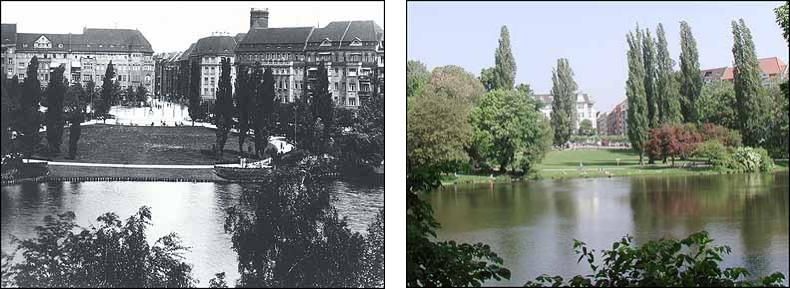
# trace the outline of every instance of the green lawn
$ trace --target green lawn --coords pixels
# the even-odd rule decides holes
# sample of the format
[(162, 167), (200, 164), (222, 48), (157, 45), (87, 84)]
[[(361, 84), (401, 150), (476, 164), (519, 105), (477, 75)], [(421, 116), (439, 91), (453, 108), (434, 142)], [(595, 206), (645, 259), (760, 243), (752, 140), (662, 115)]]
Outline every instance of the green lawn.
[[(98, 163), (138, 164), (191, 165), (200, 165), (213, 164), (217, 161), (211, 156), (204, 154), (200, 150), (210, 150), (212, 145), (216, 143), (216, 137), (215, 130), (202, 127), (166, 127), (122, 126), (97, 124), (83, 127), (78, 146), (78, 152), (76, 160), (69, 160), (65, 158), (68, 154), (69, 129), (65, 129), (61, 149), (61, 155), (54, 157), (43, 155), (37, 155), (36, 157), (58, 161), (64, 161)], [(238, 140), (237, 135), (230, 133), (225, 148), (224, 161), (236, 161), (238, 153)], [(247, 139), (245, 147), (252, 144), (252, 140)], [(46, 145), (46, 137), (43, 133), (42, 137)]]
[[(690, 162), (695, 163), (702, 163), (702, 160), (676, 161), (673, 168), (670, 163), (664, 164), (659, 161), (652, 165), (639, 166), (639, 160), (638, 155), (630, 150), (610, 149), (585, 149), (581, 150), (552, 151), (547, 154), (542, 163), (536, 166), (538, 178), (568, 178), (591, 177), (608, 177), (650, 175), (679, 175), (702, 174), (720, 174), (719, 171), (704, 167), (680, 167)], [(460, 183), (499, 182), (507, 182), (512, 180), (509, 176), (503, 175), (496, 176), (484, 175), (446, 175), (441, 182), (446, 185)], [(779, 161), (777, 165), (777, 170), (788, 170), (788, 161)]]

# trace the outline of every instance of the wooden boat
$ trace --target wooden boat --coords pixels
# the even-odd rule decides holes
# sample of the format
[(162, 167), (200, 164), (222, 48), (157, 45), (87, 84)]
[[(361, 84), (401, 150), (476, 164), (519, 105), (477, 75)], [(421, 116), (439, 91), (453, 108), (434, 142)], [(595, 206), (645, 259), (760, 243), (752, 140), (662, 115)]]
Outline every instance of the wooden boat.
[(273, 167), (269, 164), (271, 160), (258, 161), (260, 162), (247, 163), (243, 161), (239, 163), (227, 164), (215, 164), (213, 170), (216, 175), (225, 179), (240, 181), (251, 181), (249, 182), (259, 181), (271, 174)]

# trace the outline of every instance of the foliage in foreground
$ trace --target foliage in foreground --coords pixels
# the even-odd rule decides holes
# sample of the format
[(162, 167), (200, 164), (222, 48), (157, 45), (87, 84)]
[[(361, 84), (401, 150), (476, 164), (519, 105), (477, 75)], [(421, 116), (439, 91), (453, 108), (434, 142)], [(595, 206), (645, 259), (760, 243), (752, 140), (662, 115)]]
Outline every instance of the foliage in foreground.
[(596, 263), (594, 251), (583, 242), (574, 239), (574, 250), (579, 257), (578, 261), (586, 260), (594, 273), (586, 275), (578, 275), (566, 280), (560, 276), (542, 275), (535, 280), (525, 283), (526, 287), (727, 287), (782, 287), (785, 275), (778, 272), (752, 281), (746, 280), (751, 275), (746, 269), (739, 267), (722, 269), (719, 264), (722, 260), (722, 256), (729, 254), (731, 250), (729, 246), (714, 246), (707, 232), (701, 231), (681, 240), (666, 240), (650, 241), (640, 246), (633, 245), (633, 237), (627, 236), (612, 244), (612, 250), (602, 250), (602, 262)]
[(123, 223), (115, 213), (105, 213), (97, 219), (99, 227), (82, 228), (74, 223), (75, 216), (72, 211), (54, 217), (50, 216), (44, 217), (45, 225), (36, 228), (39, 237), (25, 240), (13, 240), (23, 252), (21, 261), (14, 264), (10, 263), (15, 253), (3, 257), (2, 275), (3, 287), (181, 287), (193, 287), (197, 281), (191, 277), (192, 266), (182, 261), (182, 255), (188, 248), (181, 245), (179, 237), (173, 233), (160, 238), (151, 247), (146, 240), (145, 231), (151, 220), (151, 208), (143, 206)]

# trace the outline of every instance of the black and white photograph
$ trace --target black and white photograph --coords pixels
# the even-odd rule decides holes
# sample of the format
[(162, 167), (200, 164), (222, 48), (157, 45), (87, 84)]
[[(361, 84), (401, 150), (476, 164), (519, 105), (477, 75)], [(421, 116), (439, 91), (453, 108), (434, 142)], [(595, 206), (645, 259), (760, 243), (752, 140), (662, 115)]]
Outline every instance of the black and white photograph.
[(2, 249), (2, 287), (258, 287), (384, 287), (384, 1), (339, 2), (44, 2), (2, 1)]

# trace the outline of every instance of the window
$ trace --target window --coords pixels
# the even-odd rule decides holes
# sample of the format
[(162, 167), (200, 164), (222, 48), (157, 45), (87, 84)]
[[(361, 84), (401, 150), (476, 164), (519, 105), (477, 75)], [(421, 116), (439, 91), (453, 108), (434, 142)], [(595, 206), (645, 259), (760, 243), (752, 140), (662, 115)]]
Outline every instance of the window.
[(329, 38), (325, 38), (321, 43), (320, 46), (332, 46), (331, 40)]
[(348, 101), (349, 101), (349, 105), (351, 106), (355, 106), (357, 105), (356, 98), (349, 98)]
[(204, 88), (204, 94), (208, 94), (208, 88)]
[(356, 91), (356, 84), (354, 83), (349, 83), (349, 91)]
[(204, 78), (203, 82), (206, 83), (208, 82), (208, 77), (204, 77)]
[(337, 91), (338, 89), (338, 84), (336, 81), (334, 84), (334, 90)]

